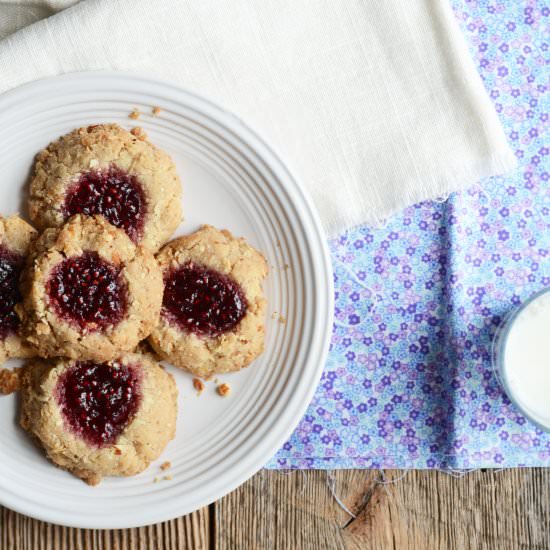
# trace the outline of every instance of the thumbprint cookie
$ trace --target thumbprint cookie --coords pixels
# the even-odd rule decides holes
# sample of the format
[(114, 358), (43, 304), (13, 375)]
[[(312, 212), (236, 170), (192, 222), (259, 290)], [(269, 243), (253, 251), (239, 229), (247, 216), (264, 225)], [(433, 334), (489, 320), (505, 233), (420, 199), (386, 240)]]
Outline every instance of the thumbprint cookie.
[(161, 271), (152, 253), (143, 247), (136, 246), (123, 231), (111, 225), (101, 216), (91, 217), (76, 215), (60, 228), (49, 228), (33, 243), (21, 282), (24, 299), (22, 309), (23, 329), (27, 340), (42, 357), (61, 356), (86, 360), (109, 360), (123, 352), (132, 351), (142, 339), (147, 337), (157, 323), (162, 301), (163, 283)]
[(164, 285), (163, 302), (159, 322), (149, 338), (150, 344), (161, 357), (175, 365), (200, 377), (208, 378), (215, 374), (237, 371), (249, 364), (263, 352), (266, 302), (261, 284), (267, 275), (267, 263), (263, 256), (243, 239), (233, 237), (228, 231), (222, 231), (210, 226), (203, 226), (193, 234), (176, 239), (165, 245), (156, 257), (163, 272)]
[(52, 143), (37, 155), (31, 180), (29, 208), (31, 219), (39, 229), (59, 226), (75, 214), (102, 215), (113, 225), (125, 231), (132, 241), (155, 251), (170, 237), (181, 221), (181, 185), (174, 163), (168, 155), (154, 146), (140, 133), (135, 135), (114, 124), (100, 124), (76, 129)]
[(20, 334), (20, 320), (17, 314), (16, 309), (22, 301), (22, 297), (19, 286), (19, 280), (31, 242), (36, 236), (35, 230), (27, 223), (15, 215), (7, 218), (0, 217), (0, 365), (9, 358), (16, 357), (28, 357), (33, 355), (32, 349), (25, 344)]
[(157, 459), (175, 434), (177, 410), (177, 389), (173, 377), (149, 357), (138, 354), (126, 354), (109, 362), (84, 361), (67, 359), (35, 360), (24, 371), (21, 384), (22, 405), (20, 422), (23, 428), (39, 442), (52, 462), (92, 485), (96, 485), (106, 476), (131, 476), (142, 472), (152, 461)]

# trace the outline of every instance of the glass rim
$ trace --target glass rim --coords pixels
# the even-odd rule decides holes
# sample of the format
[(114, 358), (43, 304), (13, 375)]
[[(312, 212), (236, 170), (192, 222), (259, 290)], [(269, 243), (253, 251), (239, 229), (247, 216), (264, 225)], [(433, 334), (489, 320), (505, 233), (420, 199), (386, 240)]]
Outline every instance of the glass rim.
[(507, 314), (502, 321), (492, 340), (491, 359), (493, 371), (499, 384), (507, 396), (516, 408), (532, 423), (537, 427), (545, 432), (550, 433), (550, 424), (546, 425), (541, 423), (515, 396), (512, 390), (505, 373), (503, 358), (511, 329), (519, 315), (537, 299), (546, 294), (550, 294), (550, 286), (542, 289), (531, 295), (518, 307)]

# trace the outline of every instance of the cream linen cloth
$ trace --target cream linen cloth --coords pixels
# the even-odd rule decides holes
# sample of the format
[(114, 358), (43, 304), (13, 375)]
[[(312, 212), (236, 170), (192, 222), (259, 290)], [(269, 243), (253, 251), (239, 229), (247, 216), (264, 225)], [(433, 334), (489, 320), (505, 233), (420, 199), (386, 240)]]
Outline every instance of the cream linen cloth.
[(266, 137), (283, 156), (311, 194), (329, 235), (361, 223), (378, 224), (404, 207), (422, 200), (444, 197), (485, 177), (507, 171), (516, 164), (498, 119), (475, 68), (447, 0), (86, 0), (9, 35), (14, 30), (71, 5), (71, 1), (25, 2), (0, 2), (0, 36), (8, 37), (0, 41), (0, 92), (35, 79), (73, 71), (107, 68), (135, 71), (174, 82), (209, 98), (233, 112)]

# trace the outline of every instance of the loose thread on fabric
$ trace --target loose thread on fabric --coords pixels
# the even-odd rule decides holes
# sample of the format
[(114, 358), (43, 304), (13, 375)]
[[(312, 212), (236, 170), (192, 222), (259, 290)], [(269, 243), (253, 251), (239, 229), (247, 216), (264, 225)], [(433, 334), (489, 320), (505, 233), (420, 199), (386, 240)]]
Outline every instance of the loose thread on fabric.
[(379, 470), (380, 476), (381, 474), (382, 481), (377, 480), (376, 483), (380, 484), (381, 485), (387, 485), (397, 483), (401, 481), (403, 479), (409, 474), (410, 470), (406, 469), (408, 470), (404, 470), (403, 474), (401, 476), (387, 480), (385, 474), (383, 470)]
[(334, 499), (339, 506), (343, 510), (350, 516), (354, 519), (358, 517), (353, 513), (349, 509), (344, 503), (338, 496), (336, 492), (336, 479), (334, 473), (335, 472), (331, 470), (327, 470), (327, 485)]

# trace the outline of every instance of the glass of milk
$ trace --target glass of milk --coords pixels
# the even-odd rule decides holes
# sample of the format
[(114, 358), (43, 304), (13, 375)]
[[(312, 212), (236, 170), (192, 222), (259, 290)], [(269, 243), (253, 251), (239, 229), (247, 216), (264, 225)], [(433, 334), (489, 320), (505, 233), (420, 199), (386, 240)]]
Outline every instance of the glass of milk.
[(545, 431), (550, 431), (550, 288), (546, 288), (530, 298), (509, 316), (505, 320), (497, 333), (493, 342), (493, 367), (501, 385), (511, 400), (525, 416)]

